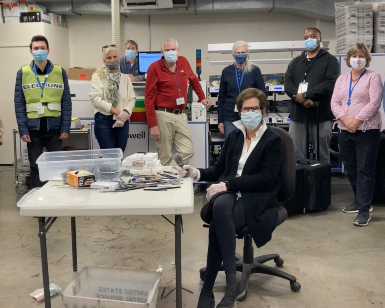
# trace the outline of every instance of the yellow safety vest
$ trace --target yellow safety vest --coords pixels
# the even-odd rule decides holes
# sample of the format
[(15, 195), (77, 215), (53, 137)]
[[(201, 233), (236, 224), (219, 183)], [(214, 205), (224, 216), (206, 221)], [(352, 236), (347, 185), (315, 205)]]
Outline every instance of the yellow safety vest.
[[(48, 75), (38, 75), (36, 76), (29, 64), (22, 67), (22, 87), (26, 103), (27, 118), (34, 119), (44, 117), (59, 117), (61, 114), (61, 101), (64, 89), (64, 83), (62, 73), (62, 68), (56, 64)], [(42, 86), (47, 76), (43, 92), (36, 78), (38, 78)], [(42, 112), (42, 108), (44, 108), (44, 112)]]

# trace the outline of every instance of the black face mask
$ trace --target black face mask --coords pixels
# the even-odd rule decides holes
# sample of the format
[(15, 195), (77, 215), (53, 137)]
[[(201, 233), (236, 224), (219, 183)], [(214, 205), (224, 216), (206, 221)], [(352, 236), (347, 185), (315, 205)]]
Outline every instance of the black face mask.
[(106, 63), (106, 67), (110, 70), (115, 70), (119, 68), (119, 60), (115, 60), (111, 61), (107, 61)]

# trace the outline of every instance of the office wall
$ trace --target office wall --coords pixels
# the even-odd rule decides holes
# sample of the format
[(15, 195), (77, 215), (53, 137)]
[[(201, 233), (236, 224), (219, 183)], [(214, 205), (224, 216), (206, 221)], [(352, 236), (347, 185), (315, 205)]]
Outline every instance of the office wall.
[[(144, 16), (121, 17), (121, 23), (122, 45), (127, 38), (131, 38), (137, 41), (141, 50), (159, 50), (163, 39), (170, 36), (177, 38), (181, 46), (181, 54), (187, 57), (193, 67), (195, 62), (195, 49), (202, 49), (202, 79), (207, 79), (209, 75), (220, 74), (223, 67), (219, 66), (209, 66), (209, 60), (223, 60), (230, 59), (231, 55), (208, 54), (206, 46), (210, 43), (230, 43), (238, 40), (257, 41), (303, 40), (303, 30), (310, 26), (319, 27), (322, 32), (324, 40), (330, 40), (331, 53), (335, 53), (335, 22), (326, 22), (310, 19), (295, 15), (278, 12), (248, 12), (244, 13), (190, 14), (179, 14)], [(84, 16), (68, 16), (68, 25), (70, 36), (70, 56), (71, 66), (86, 66), (95, 67), (101, 64), (100, 55), (101, 47), (106, 44), (111, 43), (111, 22), (109, 16)], [(276, 73), (285, 72), (287, 65), (261, 65), (262, 73)], [(292, 54), (288, 53), (251, 54), (251, 58), (290, 58)]]

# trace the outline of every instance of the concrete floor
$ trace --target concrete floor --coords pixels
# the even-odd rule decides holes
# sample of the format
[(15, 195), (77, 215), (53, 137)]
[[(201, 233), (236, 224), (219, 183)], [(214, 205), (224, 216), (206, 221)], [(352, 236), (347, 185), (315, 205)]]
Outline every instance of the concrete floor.
[[(352, 224), (355, 215), (342, 214), (341, 208), (352, 201), (352, 193), (346, 179), (333, 178), (331, 207), (325, 212), (291, 217), (274, 232), (272, 241), (257, 251), (256, 254), (280, 253), (285, 262), (284, 270), (296, 276), (302, 287), (299, 293), (292, 293), (288, 282), (278, 278), (253, 275), (246, 301), (236, 304), (237, 308), (266, 307), (276, 308), (306, 307), (385, 307), (385, 205), (375, 205), (370, 225), (364, 228), (356, 227)], [(175, 284), (174, 273), (174, 238), (173, 227), (163, 218), (155, 216), (78, 218), (78, 256), (79, 270), (86, 266), (110, 267), (143, 270), (154, 270), (162, 266), (161, 292), (164, 287), (172, 288)], [(28, 295), (34, 290), (42, 287), (42, 281), (37, 219), (20, 216), (16, 203), (19, 198), (14, 189), (12, 167), (1, 167), (0, 175), (0, 308), (44, 307), (44, 303), (38, 303)], [(198, 270), (204, 266), (207, 249), (207, 229), (203, 228), (199, 213), (202, 206), (202, 196), (197, 194), (194, 214), (184, 216), (184, 233), (182, 237), (183, 286), (195, 293), (183, 292), (184, 307), (191, 308), (196, 307), (201, 283)], [(71, 269), (70, 219), (61, 218), (56, 221), (48, 234), (48, 254), (50, 270), (50, 280), (64, 289), (76, 276)], [(216, 300), (220, 300), (224, 292), (225, 276), (220, 273), (215, 288)], [(175, 307), (175, 292), (164, 299), (158, 299), (158, 308)], [(63, 307), (61, 296), (52, 297), (52, 307)], [(243, 244), (239, 240), (237, 250), (241, 254)]]

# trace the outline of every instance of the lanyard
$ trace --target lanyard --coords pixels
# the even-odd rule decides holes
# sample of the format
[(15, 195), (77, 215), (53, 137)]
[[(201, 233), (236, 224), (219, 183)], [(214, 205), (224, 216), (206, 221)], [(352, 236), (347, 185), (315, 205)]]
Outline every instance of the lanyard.
[[(317, 56), (312, 59), (314, 60), (312, 60), (310, 65), (308, 69), (306, 71), (306, 65), (305, 63), (305, 68), (304, 81), (302, 82), (306, 82), (307, 74), (313, 65), (317, 57)], [(307, 58), (306, 60), (308, 61)]]
[(244, 68), (242, 71), (242, 75), (240, 81), (238, 79), (238, 75), (236, 66), (234, 66), (235, 70), (235, 75), (238, 88), (239, 92), (240, 95), (241, 91), (241, 86), (243, 81), (244, 75)]
[[(170, 69), (170, 72), (175, 82), (178, 89), (179, 95), (179, 97), (181, 97), (180, 86), (179, 72), (177, 66), (176, 69), (176, 73), (173, 73)], [(176, 78), (175, 79), (175, 74), (178, 77)]]
[(49, 72), (50, 66), (49, 68), (49, 63), (47, 63), (47, 68), (46, 66), (47, 72), (45, 76), (45, 79), (42, 85), (40, 81), (41, 80), (39, 80), (37, 72), (35, 63), (34, 62), (33, 69), (33, 70), (35, 74), (36, 79), (42, 91), (41, 92), (41, 99), (43, 96), (43, 91), (45, 87)]
[(361, 78), (366, 72), (367, 69), (365, 68), (363, 72), (361, 74), (358, 80), (353, 86), (352, 88), (352, 73), (351, 76), (350, 80), (349, 95), (349, 99), (348, 97), (347, 105), (350, 106), (351, 102), (351, 98), (353, 91)]

